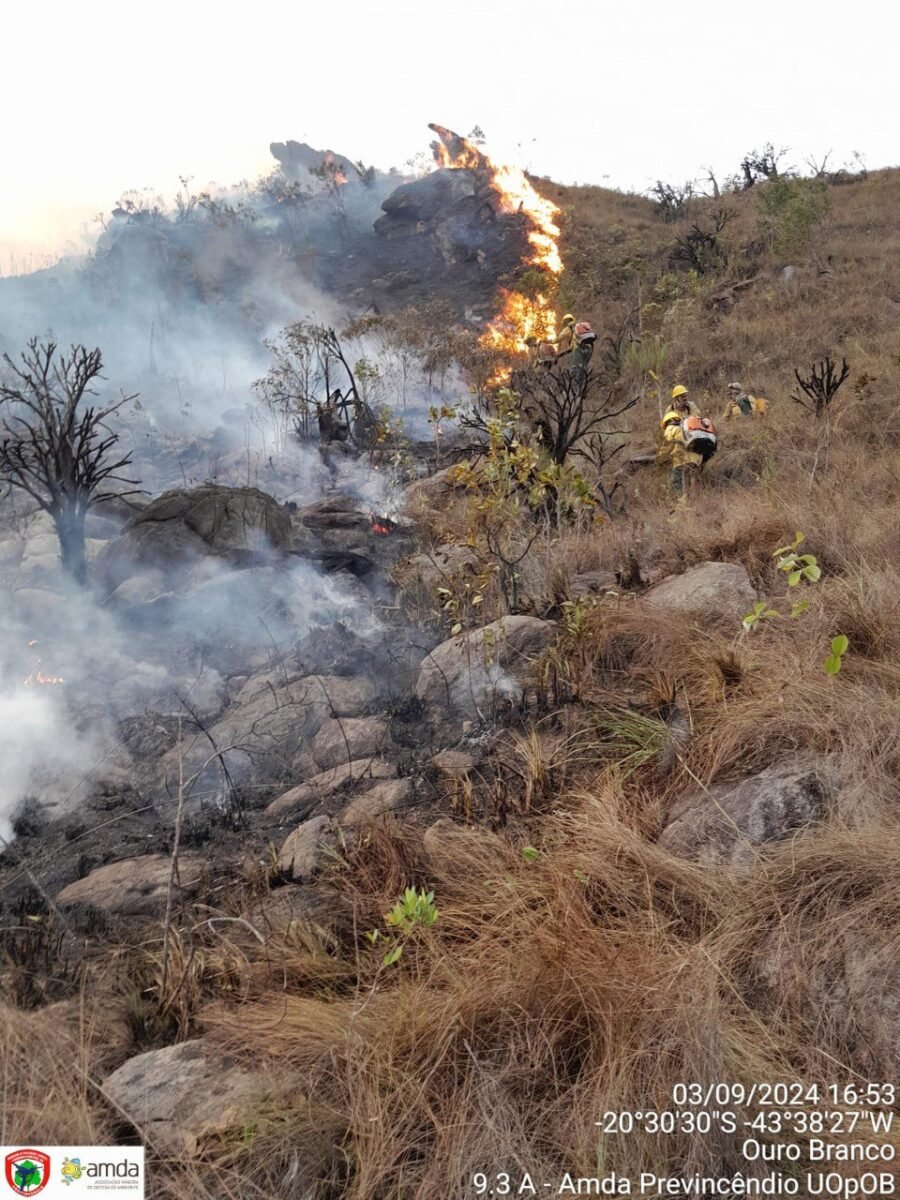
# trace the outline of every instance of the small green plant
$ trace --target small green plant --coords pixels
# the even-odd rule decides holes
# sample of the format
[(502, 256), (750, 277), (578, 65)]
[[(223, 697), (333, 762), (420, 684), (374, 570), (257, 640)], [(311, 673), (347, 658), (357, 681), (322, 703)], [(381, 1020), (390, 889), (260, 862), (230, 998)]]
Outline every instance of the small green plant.
[(533, 862), (537, 860), (539, 856), (539, 851), (533, 847), (528, 846), (521, 849), (521, 857), (527, 862)]
[(814, 555), (806, 554), (801, 555), (797, 553), (799, 547), (805, 539), (805, 535), (798, 531), (793, 542), (788, 545), (780, 547), (774, 551), (772, 556), (778, 559), (776, 565), (777, 569), (787, 575), (789, 587), (793, 588), (797, 586), (803, 581), (811, 583), (819, 581), (821, 574), (821, 570)]
[(385, 914), (384, 919), (388, 929), (387, 933), (377, 930), (367, 931), (366, 938), (374, 946), (385, 940), (392, 942), (382, 958), (383, 965), (388, 966), (395, 964), (403, 954), (405, 942), (416, 930), (429, 927), (435, 923), (438, 917), (434, 891), (427, 891), (408, 887), (389, 912)]
[(842, 667), (842, 660), (849, 647), (849, 639), (844, 635), (838, 635), (831, 640), (831, 652), (825, 660), (824, 665), (824, 669), (828, 675), (835, 675), (839, 673)]
[(749, 633), (759, 626), (762, 621), (773, 618), (778, 618), (782, 614), (768, 606), (766, 601), (758, 601), (750, 612), (744, 616), (742, 624), (745, 633)]
[[(821, 577), (821, 569), (818, 564), (816, 556), (809, 554), (798, 554), (799, 548), (805, 539), (805, 535), (798, 530), (792, 542), (773, 551), (772, 556), (777, 559), (776, 568), (787, 576), (789, 588), (796, 588), (803, 584), (817, 583)], [(782, 614), (769, 606), (766, 601), (758, 601), (750, 612), (745, 615), (742, 622), (742, 629), (745, 634), (761, 627), (764, 621), (775, 618), (780, 618)], [(790, 616), (794, 620), (808, 610), (809, 602), (806, 598), (792, 601)]]

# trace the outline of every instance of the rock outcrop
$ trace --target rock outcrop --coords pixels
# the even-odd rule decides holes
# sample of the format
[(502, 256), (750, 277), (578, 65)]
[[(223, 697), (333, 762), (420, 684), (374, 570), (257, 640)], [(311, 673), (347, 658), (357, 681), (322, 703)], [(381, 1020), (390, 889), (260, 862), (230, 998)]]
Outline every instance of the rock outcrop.
[(745, 569), (740, 564), (707, 562), (678, 575), (668, 577), (648, 591), (644, 597), (644, 603), (670, 612), (702, 614), (711, 617), (742, 618), (756, 602), (757, 594)]
[[(171, 859), (165, 855), (149, 855), (125, 859), (99, 867), (62, 889), (56, 899), (60, 908), (81, 904), (89, 905), (112, 915), (127, 917), (157, 917), (165, 912), (171, 869)], [(204, 860), (189, 854), (180, 854), (174, 885), (175, 899), (187, 898), (198, 890), (204, 869)]]
[(532, 680), (535, 662), (557, 637), (557, 628), (553, 623), (528, 616), (507, 616), (483, 628), (453, 638), (437, 646), (423, 661), (416, 687), (416, 696), (432, 709), (457, 718), (472, 718), (480, 716), (504, 699), (517, 699)]
[(757, 848), (797, 836), (824, 819), (838, 785), (837, 770), (829, 760), (804, 757), (775, 764), (756, 775), (736, 782), (715, 783), (706, 790), (692, 789), (677, 802), (659, 839), (661, 845), (676, 855), (708, 865), (729, 864), (747, 866), (753, 862)]

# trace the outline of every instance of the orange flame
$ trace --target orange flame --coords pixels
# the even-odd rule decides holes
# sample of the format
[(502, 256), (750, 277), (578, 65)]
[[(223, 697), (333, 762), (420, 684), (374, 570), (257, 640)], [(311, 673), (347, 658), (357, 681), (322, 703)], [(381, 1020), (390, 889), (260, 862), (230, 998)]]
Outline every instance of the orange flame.
[[(539, 194), (521, 169), (510, 165), (498, 165), (468, 140), (439, 125), (430, 126), (440, 139), (431, 145), (438, 166), (454, 169), (470, 169), (485, 176), (498, 199), (500, 212), (511, 214), (521, 214), (525, 217), (531, 253), (522, 260), (524, 264), (547, 274), (547, 288), (531, 296), (515, 290), (500, 289), (500, 311), (488, 325), (481, 339), (483, 345), (511, 355), (526, 355), (529, 350), (528, 339), (532, 338), (539, 342), (554, 342), (557, 336), (556, 313), (549, 298), (564, 267), (558, 246), (560, 231), (556, 219), (560, 211), (556, 203)], [(508, 369), (499, 371), (492, 383), (504, 383), (510, 374)]]
[[(64, 678), (50, 675), (45, 675), (41, 669), (42, 663), (41, 659), (37, 657), (34, 669), (31, 674), (24, 678), (21, 682), (22, 686), (43, 685), (56, 685), (64, 683)], [(27, 646), (30, 650), (38, 645), (38, 641), (33, 639), (27, 642)]]

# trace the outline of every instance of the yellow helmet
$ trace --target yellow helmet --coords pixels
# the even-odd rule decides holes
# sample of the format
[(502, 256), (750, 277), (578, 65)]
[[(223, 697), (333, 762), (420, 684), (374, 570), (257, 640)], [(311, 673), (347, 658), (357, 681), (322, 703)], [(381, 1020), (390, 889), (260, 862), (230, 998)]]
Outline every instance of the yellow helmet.
[(574, 315), (570, 314), (565, 314), (562, 319), (562, 325), (574, 324), (575, 320)]
[(679, 384), (674, 386), (671, 393), (672, 400), (676, 400), (680, 397), (688, 394), (688, 389), (684, 386)]

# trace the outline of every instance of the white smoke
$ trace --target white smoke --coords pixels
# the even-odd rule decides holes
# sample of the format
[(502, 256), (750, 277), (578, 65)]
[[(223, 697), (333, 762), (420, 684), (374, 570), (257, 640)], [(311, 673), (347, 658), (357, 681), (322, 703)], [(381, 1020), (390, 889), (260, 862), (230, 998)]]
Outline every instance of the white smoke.
[(5, 843), (12, 839), (14, 818), (25, 800), (39, 792), (58, 786), (60, 801), (76, 778), (89, 767), (92, 757), (91, 745), (84, 737), (75, 732), (55, 695), (53, 685), (25, 687), (5, 674), (0, 679), (0, 837)]

